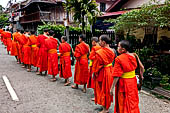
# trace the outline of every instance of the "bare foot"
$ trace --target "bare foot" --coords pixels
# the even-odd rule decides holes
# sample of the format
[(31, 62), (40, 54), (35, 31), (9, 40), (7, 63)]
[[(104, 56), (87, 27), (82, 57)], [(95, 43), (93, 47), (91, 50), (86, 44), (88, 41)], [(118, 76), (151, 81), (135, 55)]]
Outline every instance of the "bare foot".
[(24, 64), (23, 66), (20, 67), (25, 68)]
[(86, 93), (86, 89), (84, 87), (82, 91), (84, 92), (82, 93)]
[(74, 89), (78, 89), (78, 86), (74, 85), (70, 86)]
[(95, 98), (91, 98), (91, 101), (95, 101)]
[(55, 78), (50, 79), (51, 82), (54, 82), (58, 79)]
[(37, 72), (36, 75), (42, 75), (42, 73), (41, 72)]
[(104, 109), (100, 112), (98, 113), (109, 113), (109, 111), (108, 110), (104, 110)]
[(31, 69), (27, 69), (27, 72), (31, 72)]
[(65, 86), (69, 86), (70, 84), (70, 82), (68, 82), (63, 85)]

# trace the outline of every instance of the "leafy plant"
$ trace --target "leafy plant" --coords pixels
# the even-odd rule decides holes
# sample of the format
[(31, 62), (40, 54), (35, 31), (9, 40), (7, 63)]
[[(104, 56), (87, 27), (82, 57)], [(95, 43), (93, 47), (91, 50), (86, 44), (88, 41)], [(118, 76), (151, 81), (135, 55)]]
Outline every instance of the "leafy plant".
[[(106, 21), (108, 22), (115, 23), (115, 25), (110, 29), (114, 29), (117, 32), (121, 31), (125, 31), (125, 30), (129, 31), (129, 32), (134, 30), (135, 29), (141, 28), (154, 27), (169, 27), (170, 25), (170, 18), (169, 14), (170, 10), (170, 0), (166, 0), (164, 4), (165, 5), (159, 5), (159, 2), (155, 2), (158, 0), (150, 0), (152, 1), (147, 4), (144, 4), (140, 9), (136, 9), (129, 11), (128, 11), (124, 14), (115, 19), (111, 19)], [(152, 3), (153, 2), (155, 3)]]
[(170, 77), (169, 79), (168, 74), (164, 75), (163, 76), (161, 82), (160, 80), (160, 85), (165, 89), (170, 90), (170, 85), (169, 81)]
[(85, 33), (85, 23), (87, 23), (87, 21), (86, 21), (88, 18), (88, 21), (92, 26), (94, 22), (95, 23), (97, 16), (101, 14), (100, 13), (97, 7), (96, 1), (94, 0), (89, 0), (91, 1), (87, 0), (66, 0), (66, 2), (65, 7), (66, 11), (70, 11), (74, 12), (74, 13), (73, 17), (75, 22), (79, 22), (79, 24), (82, 24), (82, 32)]
[(145, 75), (147, 74), (148, 76), (157, 77), (161, 77), (163, 75), (161, 73), (157, 68), (153, 67), (154, 68), (149, 68), (146, 70), (146, 74)]

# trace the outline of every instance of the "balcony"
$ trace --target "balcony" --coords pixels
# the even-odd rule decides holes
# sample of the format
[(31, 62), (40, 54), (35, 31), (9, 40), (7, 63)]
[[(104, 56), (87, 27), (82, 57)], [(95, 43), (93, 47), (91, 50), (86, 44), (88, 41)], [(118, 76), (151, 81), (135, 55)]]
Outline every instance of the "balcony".
[(51, 18), (51, 13), (49, 12), (43, 11), (41, 12), (37, 12), (22, 16), (21, 18), (20, 16), (20, 22), (21, 24), (26, 23), (37, 22), (44, 21), (48, 22), (46, 21), (53, 21), (55, 20)]

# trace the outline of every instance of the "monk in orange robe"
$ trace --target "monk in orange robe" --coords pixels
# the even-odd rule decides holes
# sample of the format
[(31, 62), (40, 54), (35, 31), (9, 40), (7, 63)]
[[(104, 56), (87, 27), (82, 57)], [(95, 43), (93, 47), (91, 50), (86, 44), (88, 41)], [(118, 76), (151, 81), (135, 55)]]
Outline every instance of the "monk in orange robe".
[(23, 64), (22, 65), (23, 68), (26, 67), (24, 63), (24, 46), (27, 42), (28, 41), (28, 37), (25, 36), (27, 35), (25, 35), (23, 30), (21, 30), (21, 34), (17, 39), (17, 40), (19, 44), (18, 45), (18, 52), (19, 62)]
[[(87, 88), (93, 88), (94, 90), (95, 86), (94, 87), (95, 83), (94, 85), (94, 79), (93, 74), (95, 76), (92, 69), (94, 61), (95, 59), (96, 61), (96, 56), (95, 58), (96, 54), (96, 51), (102, 48), (101, 47), (99, 44), (99, 40), (98, 37), (93, 37), (92, 40), (92, 46), (93, 46), (90, 53), (89, 57), (90, 61), (89, 68), (89, 76), (87, 84)], [(93, 101), (96, 99), (94, 98), (90, 99)]]
[(103, 109), (100, 113), (107, 113), (110, 106), (111, 106), (111, 102), (113, 101), (113, 97), (114, 96), (110, 95), (110, 91), (113, 80), (112, 75), (112, 62), (113, 62), (115, 58), (115, 54), (113, 50), (109, 47), (110, 39), (107, 35), (101, 35), (100, 38), (100, 45), (102, 48), (97, 51), (95, 56), (96, 60), (94, 60), (93, 67), (93, 69), (92, 69), (95, 74), (94, 79), (94, 87), (95, 103), (101, 105), (102, 105)]
[(48, 54), (48, 74), (52, 75), (54, 77), (50, 80), (52, 81), (56, 81), (56, 76), (59, 72), (58, 71), (58, 57), (57, 50), (58, 42), (53, 36), (54, 32), (50, 30), (49, 35), (51, 36), (45, 39), (45, 46), (47, 50)]
[(31, 70), (31, 64), (33, 64), (33, 62), (36, 62), (34, 61), (33, 60), (34, 51), (38, 49), (34, 49), (38, 46), (36, 46), (37, 42), (37, 37), (33, 34), (36, 32), (32, 31), (31, 32), (31, 37), (30, 35), (27, 42), (24, 46), (24, 63), (27, 64), (27, 71), (30, 72)]
[(31, 31), (31, 35), (29, 39), (30, 39), (29, 42), (31, 44), (29, 44), (31, 47), (31, 63), (35, 68), (37, 65), (38, 60), (38, 56), (39, 48), (37, 46), (38, 37), (35, 35), (35, 31)]
[(0, 29), (0, 34), (1, 42), (3, 42), (3, 38), (1, 36), (2, 31), (3, 33), (3, 29)]
[(14, 34), (13, 32), (13, 38), (11, 48), (11, 54), (13, 57), (14, 55), (18, 63), (19, 60), (18, 59), (18, 53), (17, 42), (18, 44), (17, 37), (19, 37), (21, 35), (20, 32), (20, 30), (18, 28), (17, 30)]
[(69, 78), (72, 77), (71, 66), (71, 57), (70, 59), (71, 46), (65, 41), (67, 41), (67, 37), (65, 36), (64, 35), (61, 39), (62, 43), (59, 45), (60, 59), (60, 77), (65, 79), (65, 86), (68, 86), (70, 83)]
[(77, 45), (75, 49), (75, 53), (73, 50), (73, 53), (76, 59), (75, 69), (74, 78), (74, 83), (77, 85), (73, 85), (72, 88), (74, 89), (78, 89), (78, 85), (84, 85), (83, 92), (86, 93), (86, 86), (89, 75), (88, 70), (88, 60), (87, 55), (89, 52), (89, 45), (84, 42), (86, 38), (86, 36), (85, 35), (81, 35), (80, 34), (79, 39), (80, 44)]
[(45, 76), (47, 74), (48, 66), (48, 62), (47, 51), (45, 45), (45, 39), (49, 38), (48, 37), (48, 29), (44, 29), (44, 34), (43, 35), (39, 35), (38, 37), (38, 41), (37, 44), (39, 48), (39, 53), (38, 57), (39, 55), (37, 67), (41, 68), (40, 69), (38, 73), (36, 74), (38, 75), (42, 75), (42, 72), (45, 71)]
[[(113, 94), (113, 89), (115, 86), (116, 84), (115, 98), (115, 102), (114, 113), (140, 113), (138, 104), (139, 104), (138, 90), (137, 87), (137, 80), (135, 74), (135, 70), (137, 66), (137, 62), (135, 56), (137, 55), (135, 54), (127, 52), (130, 50), (129, 42), (124, 40), (118, 43), (118, 51), (121, 55), (118, 56), (115, 60), (115, 62), (113, 70), (113, 75), (114, 79), (112, 87), (110, 91), (111, 94)], [(143, 77), (144, 68), (139, 59), (138, 57), (138, 59), (140, 63), (141, 76)]]
[(6, 32), (4, 31), (2, 31), (1, 34), (2, 41), (5, 46), (6, 46), (6, 40), (5, 36)]
[(5, 36), (7, 44), (7, 49), (8, 55), (10, 50), (11, 48), (11, 42), (12, 44), (11, 35), (12, 35), (9, 31), (9, 30), (8, 28), (5, 34)]

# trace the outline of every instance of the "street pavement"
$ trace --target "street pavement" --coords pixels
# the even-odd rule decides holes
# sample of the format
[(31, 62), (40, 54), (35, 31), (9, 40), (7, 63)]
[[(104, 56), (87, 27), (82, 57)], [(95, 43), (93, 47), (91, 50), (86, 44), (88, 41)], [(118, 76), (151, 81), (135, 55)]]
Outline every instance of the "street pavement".
[[(13, 56), (7, 55), (6, 48), (5, 50), (4, 45), (0, 44), (0, 113), (99, 113), (98, 108), (100, 108), (100, 106), (95, 104), (89, 99), (94, 96), (93, 95), (93, 91), (90, 89), (87, 90), (87, 93), (82, 93), (81, 88), (83, 87), (81, 86), (78, 91), (73, 89), (69, 86), (64, 86), (64, 80), (59, 78), (57, 75), (58, 80), (55, 82), (50, 82), (49, 80), (50, 76), (39, 76), (35, 74), (35, 68), (33, 68), (32, 72), (27, 72), (26, 69), (21, 68), (21, 65), (18, 64)], [(139, 105), (141, 113), (170, 113), (170, 101), (156, 98), (156, 97), (144, 91), (143, 91), (139, 93), (140, 101)], [(19, 97), (19, 102), (13, 101), (3, 81), (2, 76), (6, 75), (8, 78), (18, 97)], [(113, 113), (113, 104), (110, 109), (110, 113)], [(72, 67), (73, 73), (74, 71), (74, 67)], [(73, 77), (72, 80), (72, 85), (73, 83)]]

